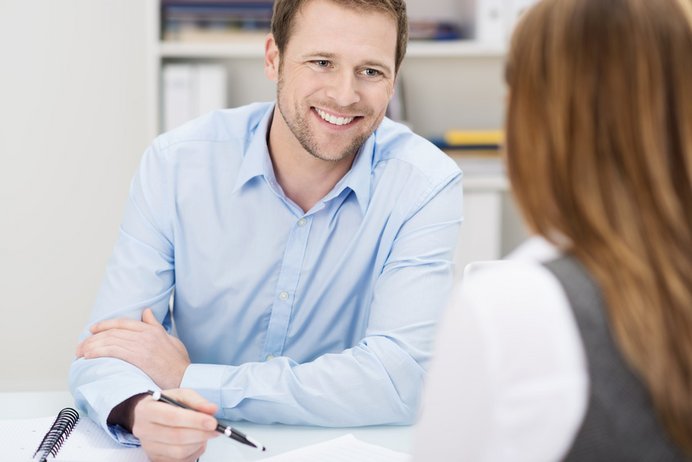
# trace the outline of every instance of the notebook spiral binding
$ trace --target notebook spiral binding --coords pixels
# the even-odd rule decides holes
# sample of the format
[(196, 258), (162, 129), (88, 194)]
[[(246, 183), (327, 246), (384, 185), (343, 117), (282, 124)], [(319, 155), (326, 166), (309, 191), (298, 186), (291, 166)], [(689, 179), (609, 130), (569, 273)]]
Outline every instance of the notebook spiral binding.
[(79, 420), (79, 414), (74, 408), (65, 408), (59, 412), (49, 431), (45, 435), (33, 456), (33, 459), (42, 462), (46, 461), (49, 455), (55, 457), (63, 444)]

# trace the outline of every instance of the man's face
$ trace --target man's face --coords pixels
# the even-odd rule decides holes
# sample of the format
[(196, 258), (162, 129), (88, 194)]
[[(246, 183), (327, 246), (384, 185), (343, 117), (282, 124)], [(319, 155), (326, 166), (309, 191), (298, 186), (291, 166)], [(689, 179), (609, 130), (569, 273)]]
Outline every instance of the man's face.
[(350, 159), (381, 122), (394, 88), (397, 29), (395, 19), (383, 13), (368, 11), (363, 12), (342, 7), (327, 0), (310, 0), (296, 16), (292, 34), (280, 59), (277, 52), (270, 56), (273, 43), (270, 39), (267, 49), (268, 76), (277, 80), (277, 103), (281, 116), (274, 119), (274, 124), (285, 124), (285, 128), (272, 126), (272, 132), (278, 129), (286, 135), (288, 146), (294, 145), (296, 141), (311, 155), (322, 160), (335, 161)]

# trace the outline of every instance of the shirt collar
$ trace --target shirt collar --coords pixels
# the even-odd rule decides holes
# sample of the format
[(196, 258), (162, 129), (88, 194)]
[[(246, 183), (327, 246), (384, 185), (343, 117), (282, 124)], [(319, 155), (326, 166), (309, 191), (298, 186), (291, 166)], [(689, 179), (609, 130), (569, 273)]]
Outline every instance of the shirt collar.
[[(271, 105), (263, 116), (250, 137), (249, 143), (237, 177), (233, 192), (240, 190), (244, 185), (257, 176), (264, 176), (270, 185), (276, 185), (276, 180), (267, 144), (267, 135), (275, 105)], [(322, 202), (326, 202), (338, 196), (347, 188), (351, 189), (355, 194), (361, 211), (364, 214), (370, 200), (372, 164), (376, 145), (375, 139), (377, 131), (365, 141), (357, 153), (351, 168), (346, 174), (325, 197)]]
[(338, 196), (347, 188), (351, 189), (355, 194), (362, 213), (364, 214), (367, 208), (370, 199), (372, 166), (375, 149), (375, 133), (373, 133), (364, 143), (359, 150), (350, 169), (346, 174), (324, 198), (322, 202), (326, 202)]
[(268, 149), (267, 138), (268, 128), (270, 124), (274, 109), (274, 105), (270, 105), (258, 123), (254, 128), (249, 140), (243, 160), (241, 164), (233, 191), (234, 193), (241, 189), (244, 185), (257, 176), (264, 176), (270, 184), (276, 184), (275, 176)]

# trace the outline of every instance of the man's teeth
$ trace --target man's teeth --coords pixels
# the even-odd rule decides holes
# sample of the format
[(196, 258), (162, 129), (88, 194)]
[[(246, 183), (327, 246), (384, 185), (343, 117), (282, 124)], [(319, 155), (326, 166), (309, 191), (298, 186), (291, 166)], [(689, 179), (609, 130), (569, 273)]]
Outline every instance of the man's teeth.
[(337, 117), (327, 113), (319, 109), (316, 109), (317, 112), (322, 119), (328, 121), (328, 122), (339, 126), (347, 124), (351, 122), (355, 117)]

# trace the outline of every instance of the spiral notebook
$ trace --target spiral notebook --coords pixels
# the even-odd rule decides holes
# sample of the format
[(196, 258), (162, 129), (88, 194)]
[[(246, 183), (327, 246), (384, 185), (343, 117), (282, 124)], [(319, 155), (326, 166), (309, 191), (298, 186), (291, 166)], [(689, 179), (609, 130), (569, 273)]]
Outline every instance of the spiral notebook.
[(147, 462), (148, 458), (140, 448), (128, 448), (118, 444), (89, 418), (79, 416), (78, 412), (71, 408), (65, 408), (55, 417), (13, 420), (0, 420), (0, 446), (2, 450), (2, 460), (15, 461), (34, 461), (47, 460), (43, 456), (49, 461), (92, 462), (97, 460), (101, 462), (118, 461)]

